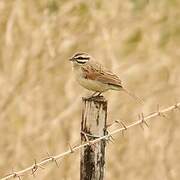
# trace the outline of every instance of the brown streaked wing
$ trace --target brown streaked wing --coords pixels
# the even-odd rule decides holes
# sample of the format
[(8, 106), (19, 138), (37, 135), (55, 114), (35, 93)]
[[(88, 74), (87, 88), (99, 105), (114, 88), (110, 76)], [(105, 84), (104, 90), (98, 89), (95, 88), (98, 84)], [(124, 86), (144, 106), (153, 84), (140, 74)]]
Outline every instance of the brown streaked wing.
[(83, 72), (83, 76), (85, 79), (94, 80), (96, 79), (96, 74), (93, 69), (89, 66), (85, 66), (81, 67), (81, 68)]
[(118, 86), (122, 87), (122, 85), (121, 81), (118, 76), (117, 76), (111, 72), (109, 71), (107, 71), (102, 68), (94, 68), (91, 66), (83, 66), (85, 67), (81, 67), (83, 72), (84, 77), (87, 79), (99, 81), (103, 83), (111, 85)]

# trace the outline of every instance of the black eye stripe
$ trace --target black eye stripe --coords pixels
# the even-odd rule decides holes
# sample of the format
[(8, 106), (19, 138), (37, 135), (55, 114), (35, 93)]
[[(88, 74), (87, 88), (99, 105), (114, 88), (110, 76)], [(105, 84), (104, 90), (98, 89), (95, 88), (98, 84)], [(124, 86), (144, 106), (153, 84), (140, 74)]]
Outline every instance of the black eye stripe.
[(88, 60), (89, 58), (90, 57), (85, 57), (79, 56), (81, 57), (76, 57), (77, 61), (78, 59), (83, 60)]
[(77, 63), (78, 62), (80, 64), (85, 64), (87, 62), (89, 62), (87, 61), (91, 58), (90, 57), (78, 56), (80, 57), (75, 57)]

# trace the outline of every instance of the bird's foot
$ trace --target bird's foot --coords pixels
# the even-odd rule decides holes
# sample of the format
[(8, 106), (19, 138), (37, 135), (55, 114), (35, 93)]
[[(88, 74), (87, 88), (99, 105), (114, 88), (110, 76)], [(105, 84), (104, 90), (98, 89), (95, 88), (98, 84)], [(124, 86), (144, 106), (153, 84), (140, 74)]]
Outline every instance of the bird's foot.
[(91, 96), (87, 97), (90, 99), (94, 99), (103, 98), (102, 93), (100, 92), (94, 92)]
[(89, 97), (100, 97), (102, 93), (100, 92), (95, 92)]

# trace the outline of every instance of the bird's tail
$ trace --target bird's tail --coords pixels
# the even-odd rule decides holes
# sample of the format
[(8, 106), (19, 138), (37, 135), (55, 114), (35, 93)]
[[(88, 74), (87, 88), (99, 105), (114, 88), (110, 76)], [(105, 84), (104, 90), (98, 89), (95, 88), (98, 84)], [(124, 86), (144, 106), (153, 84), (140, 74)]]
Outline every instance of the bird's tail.
[(142, 104), (144, 103), (144, 100), (141, 98), (137, 96), (133, 93), (131, 92), (127, 89), (123, 87), (122, 90), (125, 92), (139, 103)]

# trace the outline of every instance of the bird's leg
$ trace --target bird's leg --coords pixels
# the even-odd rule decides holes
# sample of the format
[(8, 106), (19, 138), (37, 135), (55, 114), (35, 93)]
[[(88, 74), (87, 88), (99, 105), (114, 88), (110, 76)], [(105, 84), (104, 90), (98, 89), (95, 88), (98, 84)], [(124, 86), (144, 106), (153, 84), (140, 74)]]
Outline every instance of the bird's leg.
[(95, 95), (99, 92), (95, 92), (89, 97), (96, 97), (98, 95)]
[(101, 94), (101, 92), (97, 92), (97, 91), (93, 93), (89, 98), (96, 98), (97, 96), (97, 98), (101, 97), (102, 92)]
[(101, 96), (102, 93), (100, 91), (97, 95), (97, 97)]

